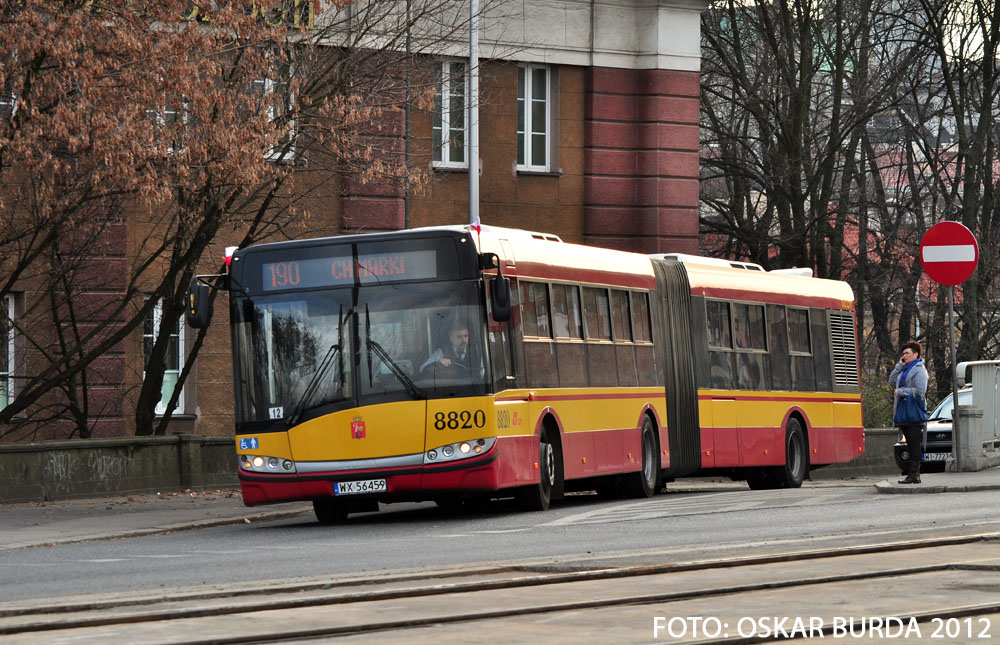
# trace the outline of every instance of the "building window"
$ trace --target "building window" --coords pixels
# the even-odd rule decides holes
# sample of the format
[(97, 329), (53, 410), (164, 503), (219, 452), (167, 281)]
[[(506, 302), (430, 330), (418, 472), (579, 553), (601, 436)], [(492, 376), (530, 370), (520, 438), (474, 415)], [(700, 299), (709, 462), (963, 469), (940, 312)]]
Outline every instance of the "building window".
[[(155, 408), (155, 414), (163, 414), (177, 384), (184, 360), (183, 347), (183, 318), (171, 331), (163, 364), (163, 380), (161, 388), (161, 397)], [(143, 332), (144, 366), (143, 378), (145, 379), (149, 365), (149, 360), (153, 345), (159, 333), (162, 316), (162, 302), (158, 302), (144, 321)], [(178, 403), (175, 412), (183, 413), (184, 409), (183, 390), (178, 398)]]
[(551, 130), (550, 123), (550, 73), (547, 67), (528, 65), (518, 67), (518, 129), (517, 166), (519, 170), (548, 172), (550, 166), (550, 149), (549, 138)]
[[(268, 120), (275, 125), (277, 137), (275, 142), (264, 154), (266, 159), (277, 162), (291, 162), (294, 158), (293, 139), (295, 127), (295, 122), (290, 112), (291, 99), (287, 80), (277, 81), (273, 79), (256, 79), (253, 83), (254, 91), (261, 97)], [(286, 70), (281, 76), (286, 79), (288, 75)]]
[(0, 91), (0, 119), (11, 119), (16, 114), (17, 108), (17, 98), (13, 93)]
[(435, 93), (432, 128), (433, 162), (434, 167), (443, 167), (466, 168), (468, 164), (466, 152), (466, 138), (467, 90), (466, 65), (461, 62), (442, 61), (435, 64)]
[(14, 312), (12, 295), (6, 295), (3, 300), (4, 310), (0, 318), (0, 338), (4, 344), (4, 350), (0, 351), (0, 409), (5, 408), (13, 398), (13, 387), (12, 374), (14, 370), (14, 330), (13, 326)]
[(146, 110), (147, 117), (153, 125), (155, 140), (158, 145), (166, 145), (167, 153), (172, 155), (183, 153), (184, 149), (183, 138), (183, 129), (188, 117), (182, 107), (163, 105), (156, 109)]

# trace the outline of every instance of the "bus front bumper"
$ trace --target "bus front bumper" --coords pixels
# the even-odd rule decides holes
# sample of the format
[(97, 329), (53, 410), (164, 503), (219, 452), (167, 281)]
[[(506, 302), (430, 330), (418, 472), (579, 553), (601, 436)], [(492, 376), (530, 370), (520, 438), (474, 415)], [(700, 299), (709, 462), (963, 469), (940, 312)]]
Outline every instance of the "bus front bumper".
[(497, 446), (480, 456), (456, 462), (434, 465), (418, 465), (393, 469), (362, 469), (346, 471), (287, 474), (270, 474), (250, 472), (240, 467), (239, 476), (244, 502), (247, 506), (329, 498), (334, 496), (335, 483), (385, 481), (385, 489), (381, 492), (350, 495), (354, 499), (366, 498), (378, 501), (414, 501), (434, 499), (444, 492), (496, 491), (501, 487), (501, 483)]

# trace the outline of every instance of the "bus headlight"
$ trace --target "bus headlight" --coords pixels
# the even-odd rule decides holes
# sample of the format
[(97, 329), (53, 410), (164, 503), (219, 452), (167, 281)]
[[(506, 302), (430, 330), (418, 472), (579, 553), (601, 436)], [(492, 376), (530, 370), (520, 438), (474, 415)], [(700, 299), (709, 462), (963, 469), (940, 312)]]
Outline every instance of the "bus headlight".
[(427, 451), (424, 457), (424, 464), (448, 462), (449, 461), (455, 461), (479, 455), (484, 453), (491, 449), (496, 442), (496, 438), (481, 438), (479, 439), (459, 442), (438, 447)]
[(259, 455), (238, 455), (239, 466), (244, 470), (254, 472), (279, 472), (292, 473), (296, 472), (295, 462), (289, 460), (271, 456)]

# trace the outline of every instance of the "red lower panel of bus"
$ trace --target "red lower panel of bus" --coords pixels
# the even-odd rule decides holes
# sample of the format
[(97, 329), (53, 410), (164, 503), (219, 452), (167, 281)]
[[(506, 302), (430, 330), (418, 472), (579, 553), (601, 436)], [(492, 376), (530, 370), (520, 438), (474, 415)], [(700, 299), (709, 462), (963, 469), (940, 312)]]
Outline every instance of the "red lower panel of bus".
[[(781, 465), (785, 463), (784, 441), (785, 428), (757, 428), (701, 428), (702, 468), (725, 468)], [(814, 465), (846, 462), (860, 455), (864, 445), (863, 428), (837, 427), (811, 427), (808, 432), (809, 450), (809, 462)]]
[[(457, 464), (437, 468), (423, 467), (421, 471), (398, 474), (359, 471), (331, 473), (327, 479), (316, 475), (300, 478), (278, 476), (274, 477), (251, 475), (239, 472), (244, 501), (249, 506), (263, 504), (328, 497), (332, 494), (333, 481), (386, 479), (388, 493), (406, 496), (433, 498), (440, 491), (488, 491), (539, 483), (538, 436), (527, 436), (498, 438), (496, 446), (491, 453), (496, 457), (477, 461), (464, 468)], [(635, 471), (641, 467), (641, 442), (638, 428), (561, 434), (565, 479)]]

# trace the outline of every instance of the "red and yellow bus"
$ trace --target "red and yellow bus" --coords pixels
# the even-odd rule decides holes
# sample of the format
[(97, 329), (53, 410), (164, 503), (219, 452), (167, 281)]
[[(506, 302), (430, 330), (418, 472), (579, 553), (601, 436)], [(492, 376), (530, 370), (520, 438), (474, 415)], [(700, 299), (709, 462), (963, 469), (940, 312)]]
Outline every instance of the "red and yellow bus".
[[(541, 510), (568, 490), (594, 490), (611, 495), (649, 496), (672, 478), (693, 474), (725, 474), (757, 488), (799, 486), (812, 468), (858, 457), (864, 447), (853, 293), (847, 284), (682, 255), (655, 257), (565, 243), (555, 236), (508, 229), (464, 226), (262, 244), (234, 252), (224, 283), (230, 292), (239, 477), (246, 505), (310, 499), (321, 522), (338, 522), (351, 513), (378, 509), (378, 502), (433, 500), (443, 503), (494, 497), (516, 497), (525, 509)], [(189, 323), (204, 325), (205, 279), (192, 285)]]

